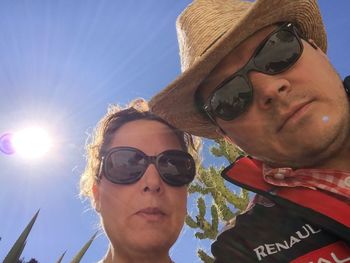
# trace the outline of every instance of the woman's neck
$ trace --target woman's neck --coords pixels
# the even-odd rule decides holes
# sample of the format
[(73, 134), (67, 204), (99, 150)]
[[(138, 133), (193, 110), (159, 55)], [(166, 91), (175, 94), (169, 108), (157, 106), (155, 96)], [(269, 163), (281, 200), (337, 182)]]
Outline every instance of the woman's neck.
[(170, 263), (174, 262), (170, 258), (168, 253), (138, 253), (134, 251), (132, 252), (134, 253), (123, 253), (120, 251), (117, 252), (112, 246), (110, 246), (104, 258), (98, 263), (137, 263), (141, 262), (146, 263)]

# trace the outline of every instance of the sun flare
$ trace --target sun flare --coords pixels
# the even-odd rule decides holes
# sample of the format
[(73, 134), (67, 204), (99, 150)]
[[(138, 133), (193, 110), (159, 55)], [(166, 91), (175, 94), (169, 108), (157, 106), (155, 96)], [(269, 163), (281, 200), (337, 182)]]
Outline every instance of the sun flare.
[(15, 152), (21, 155), (26, 158), (38, 158), (44, 156), (49, 150), (52, 146), (51, 140), (48, 134), (44, 129), (37, 127), (27, 128), (22, 130), (18, 132), (13, 135), (12, 142)]

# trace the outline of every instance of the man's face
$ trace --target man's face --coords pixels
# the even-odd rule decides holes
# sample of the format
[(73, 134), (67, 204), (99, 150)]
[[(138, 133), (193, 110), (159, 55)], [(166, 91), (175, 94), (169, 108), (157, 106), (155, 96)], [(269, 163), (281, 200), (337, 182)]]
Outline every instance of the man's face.
[[(269, 75), (253, 71), (248, 76), (253, 87), (253, 98), (252, 103), (246, 111), (234, 120), (228, 121), (216, 118), (216, 122), (225, 132), (230, 140), (239, 146), (246, 152), (256, 158), (275, 166), (303, 167), (316, 165), (329, 157), (341, 148), (349, 134), (349, 103), (339, 77), (329, 62), (325, 54), (318, 48), (316, 49), (303, 40), (304, 51), (297, 62), (288, 70), (276, 75)], [(243, 42), (221, 61), (199, 88), (200, 94), (205, 101), (221, 82), (242, 68), (250, 58), (259, 44), (276, 27), (270, 26), (259, 31)]]

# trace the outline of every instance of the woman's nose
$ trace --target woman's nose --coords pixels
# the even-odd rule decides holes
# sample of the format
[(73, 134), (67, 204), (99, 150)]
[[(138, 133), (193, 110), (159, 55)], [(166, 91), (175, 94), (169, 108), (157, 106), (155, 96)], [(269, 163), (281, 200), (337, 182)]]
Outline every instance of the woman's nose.
[(150, 192), (161, 193), (163, 189), (163, 182), (159, 174), (159, 173), (154, 164), (150, 164), (147, 168), (142, 178), (143, 190), (145, 192)]

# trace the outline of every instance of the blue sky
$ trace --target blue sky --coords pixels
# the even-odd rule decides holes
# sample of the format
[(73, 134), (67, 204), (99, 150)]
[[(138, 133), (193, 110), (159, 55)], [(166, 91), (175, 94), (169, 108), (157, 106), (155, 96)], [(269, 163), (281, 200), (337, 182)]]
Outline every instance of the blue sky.
[[(34, 213), (40, 208), (41, 212), (29, 238), (23, 256), (28, 260), (33, 256), (42, 263), (53, 262), (67, 249), (66, 262), (72, 257), (97, 229), (99, 220), (87, 203), (78, 198), (78, 182), (85, 165), (84, 144), (93, 127), (106, 111), (108, 105), (114, 103), (124, 104), (136, 97), (150, 98), (174, 79), (180, 72), (175, 26), (176, 17), (191, 0), (157, 0), (130, 1), (97, 0), (30, 0), (0, 0), (0, 134), (14, 131), (33, 124), (45, 126), (53, 137), (54, 147), (46, 157), (32, 162), (17, 156), (0, 155), (0, 238), (0, 261)], [(346, 0), (319, 0), (328, 35), (330, 59), (342, 77), (350, 73), (349, 61), (350, 23), (348, 13), (350, 2)], [(202, 243), (195, 239), (193, 231), (185, 227), (181, 236), (171, 252), (175, 262), (199, 262), (195, 252), (199, 246), (208, 246), (207, 242)], [(93, 243), (82, 262), (95, 262), (103, 256), (108, 242), (100, 235)], [(214, 161), (213, 157), (206, 157), (205, 166)]]

